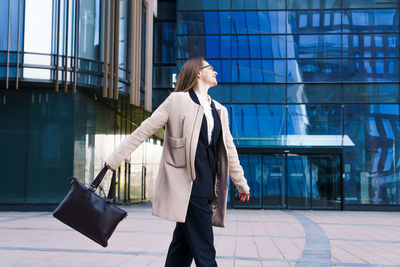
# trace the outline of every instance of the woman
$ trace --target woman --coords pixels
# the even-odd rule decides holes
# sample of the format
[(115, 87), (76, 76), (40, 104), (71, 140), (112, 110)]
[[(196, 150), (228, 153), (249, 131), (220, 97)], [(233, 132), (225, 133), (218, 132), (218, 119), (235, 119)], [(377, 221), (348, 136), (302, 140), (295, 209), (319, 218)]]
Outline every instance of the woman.
[(197, 266), (216, 266), (212, 226), (224, 227), (224, 221), (227, 201), (228, 181), (228, 172), (239, 193), (240, 201), (249, 201), (250, 196), (248, 187), (229, 129), (228, 113), (226, 108), (208, 96), (208, 89), (218, 84), (216, 79), (217, 71), (201, 57), (189, 59), (183, 65), (178, 78), (175, 91), (153, 112), (152, 116), (145, 120), (106, 160), (105, 165), (114, 170), (144, 141), (165, 125), (163, 151), (156, 183), (153, 202), (152, 214), (170, 220), (177, 222), (166, 260), (166, 266), (190, 266), (193, 258)]

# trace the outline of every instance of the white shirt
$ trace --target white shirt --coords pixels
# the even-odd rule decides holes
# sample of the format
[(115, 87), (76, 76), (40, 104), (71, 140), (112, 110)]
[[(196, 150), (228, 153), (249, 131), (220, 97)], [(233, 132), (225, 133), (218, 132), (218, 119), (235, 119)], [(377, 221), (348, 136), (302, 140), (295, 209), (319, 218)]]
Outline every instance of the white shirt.
[(206, 116), (207, 125), (208, 133), (208, 141), (209, 145), (211, 143), (212, 133), (214, 125), (214, 120), (213, 118), (211, 104), (210, 105), (211, 100), (210, 96), (207, 95), (207, 99), (201, 95), (196, 92), (195, 92), (199, 100), (201, 106), (203, 107), (205, 116)]

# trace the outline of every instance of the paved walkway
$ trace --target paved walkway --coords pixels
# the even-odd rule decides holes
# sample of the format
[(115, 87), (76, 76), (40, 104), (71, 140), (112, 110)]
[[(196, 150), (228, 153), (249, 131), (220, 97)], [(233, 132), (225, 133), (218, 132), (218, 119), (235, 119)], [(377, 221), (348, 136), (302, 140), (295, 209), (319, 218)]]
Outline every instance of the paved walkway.
[[(352, 266), (356, 267), (371, 266), (400, 266), (400, 213), (394, 212), (313, 211), (259, 210), (228, 210), (226, 228), (214, 228), (217, 259), (219, 266), (336, 266)], [(128, 212), (128, 216), (118, 227), (109, 241), (109, 246), (105, 249), (54, 219), (50, 212), (0, 212), (0, 266), (137, 266), (163, 266), (167, 250), (175, 224), (152, 216), (149, 204), (141, 204), (124, 207)]]

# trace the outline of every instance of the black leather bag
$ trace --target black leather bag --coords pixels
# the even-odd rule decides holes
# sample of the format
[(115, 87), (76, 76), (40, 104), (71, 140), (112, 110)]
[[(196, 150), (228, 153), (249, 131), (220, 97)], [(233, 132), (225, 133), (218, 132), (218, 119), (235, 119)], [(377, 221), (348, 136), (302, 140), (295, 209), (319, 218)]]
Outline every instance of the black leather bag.
[(94, 180), (89, 189), (83, 185), (74, 177), (70, 177), (71, 183), (71, 187), (65, 198), (54, 211), (53, 216), (62, 222), (98, 243), (104, 247), (108, 246), (108, 240), (111, 236), (120, 221), (127, 216), (127, 212), (110, 203), (115, 194), (115, 171), (113, 171), (112, 179), (110, 189), (106, 200), (97, 195), (95, 191), (99, 185), (107, 171), (107, 167), (104, 167)]

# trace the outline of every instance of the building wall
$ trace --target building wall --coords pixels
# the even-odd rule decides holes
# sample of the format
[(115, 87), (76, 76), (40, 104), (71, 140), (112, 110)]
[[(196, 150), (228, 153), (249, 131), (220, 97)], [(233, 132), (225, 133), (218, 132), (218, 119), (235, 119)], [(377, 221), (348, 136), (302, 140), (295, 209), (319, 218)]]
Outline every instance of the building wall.
[[(361, 1), (301, 1), (297, 0), (277, 1), (238, 0), (222, 1), (191, 1), (177, 0), (176, 57), (177, 70), (189, 58), (202, 55), (213, 65), (218, 74), (219, 85), (209, 91), (210, 95), (225, 105), (230, 113), (230, 125), (253, 196), (253, 201), (245, 205), (233, 200), (233, 206), (250, 207), (290, 208), (292, 197), (297, 197), (301, 207), (309, 209), (312, 201), (317, 208), (323, 197), (324, 177), (334, 177), (329, 200), (332, 204), (322, 208), (343, 208), (365, 207), (373, 209), (396, 207), (400, 204), (399, 143), (400, 132), (399, 111), (399, 2)], [(322, 164), (330, 164), (335, 167), (325, 168), (335, 174), (322, 174)], [(315, 173), (319, 173), (318, 180), (312, 180)], [(297, 177), (306, 177), (300, 181)]]
[[(113, 1), (107, 0), (84, 1), (78, 0), (28, 0), (14, 1), (0, 0), (1, 9), (0, 14), (0, 142), (1, 152), (0, 168), (5, 170), (0, 177), (4, 185), (0, 190), (0, 209), (51, 209), (63, 199), (69, 187), (66, 178), (74, 175), (87, 186), (102, 168), (106, 157), (134, 130), (150, 115), (151, 107), (151, 58), (152, 38), (146, 37), (146, 33), (151, 33), (152, 22), (157, 6), (155, 0), (132, 1), (124, 0)], [(157, 168), (161, 153), (163, 131), (161, 130), (143, 144), (122, 163), (117, 173), (117, 189), (115, 202), (128, 203), (152, 200)], [(97, 192), (104, 197), (108, 191), (111, 173), (109, 173)]]

